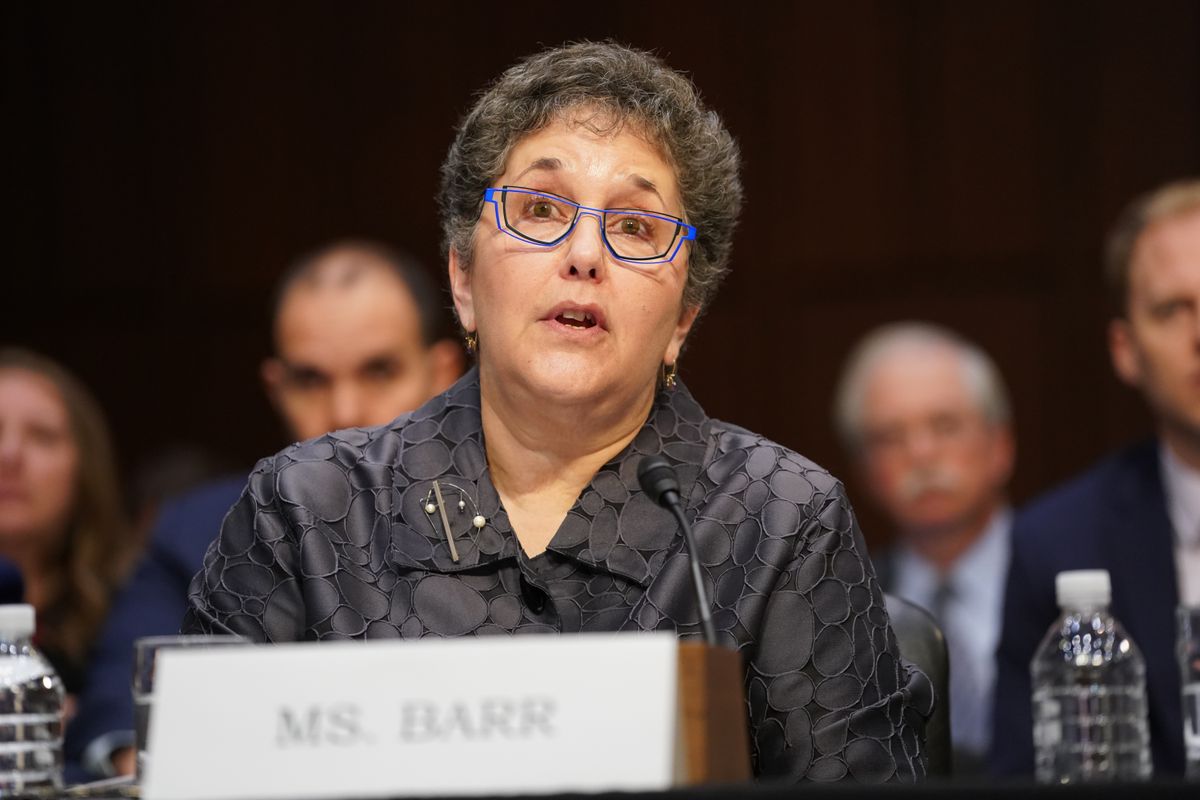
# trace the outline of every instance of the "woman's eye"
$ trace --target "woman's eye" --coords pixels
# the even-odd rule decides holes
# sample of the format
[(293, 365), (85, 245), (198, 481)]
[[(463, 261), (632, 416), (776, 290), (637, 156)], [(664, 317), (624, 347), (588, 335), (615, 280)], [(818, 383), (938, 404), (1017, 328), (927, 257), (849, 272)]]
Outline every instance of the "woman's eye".
[(626, 216), (618, 219), (615, 226), (615, 232), (623, 236), (642, 237), (650, 236), (651, 231), (648, 222), (643, 218), (632, 216)]
[(534, 222), (557, 222), (561, 221), (569, 216), (560, 203), (545, 197), (532, 197), (527, 200), (523, 207), (522, 218)]
[(55, 445), (66, 438), (66, 433), (60, 429), (44, 425), (33, 425), (28, 431), (30, 439), (38, 445), (46, 446)]

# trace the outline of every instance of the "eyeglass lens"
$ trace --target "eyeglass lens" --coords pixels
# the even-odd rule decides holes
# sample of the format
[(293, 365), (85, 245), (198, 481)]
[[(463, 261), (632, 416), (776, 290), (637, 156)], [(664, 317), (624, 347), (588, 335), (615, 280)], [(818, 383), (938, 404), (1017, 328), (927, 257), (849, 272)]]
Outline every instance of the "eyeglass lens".
[[(553, 244), (567, 234), (574, 225), (579, 214), (579, 207), (563, 198), (507, 188), (501, 191), (504, 220), (507, 227), (522, 237), (544, 244)], [(680, 232), (680, 224), (671, 220), (631, 210), (605, 210), (601, 215), (604, 238), (615, 254), (623, 258), (643, 260), (666, 257)]]

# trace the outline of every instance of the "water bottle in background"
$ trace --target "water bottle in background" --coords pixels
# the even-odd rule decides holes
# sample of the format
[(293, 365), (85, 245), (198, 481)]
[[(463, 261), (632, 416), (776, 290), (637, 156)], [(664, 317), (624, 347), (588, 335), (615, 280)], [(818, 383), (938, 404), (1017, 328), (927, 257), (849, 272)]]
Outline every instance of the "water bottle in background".
[(29, 605), (0, 605), (0, 798), (56, 793), (62, 786), (62, 717), (64, 693), (60, 679), (50, 665), (31, 643), (35, 625), (34, 608)]
[(1147, 717), (1145, 664), (1140, 651), (1109, 611), (1111, 596), (1110, 576), (1106, 570), (1085, 570), (1059, 573), (1056, 579), (1056, 595), (1061, 614), (1045, 636), (1031, 663), (1036, 777), (1040, 783), (1065, 783), (1149, 780), (1152, 774)]

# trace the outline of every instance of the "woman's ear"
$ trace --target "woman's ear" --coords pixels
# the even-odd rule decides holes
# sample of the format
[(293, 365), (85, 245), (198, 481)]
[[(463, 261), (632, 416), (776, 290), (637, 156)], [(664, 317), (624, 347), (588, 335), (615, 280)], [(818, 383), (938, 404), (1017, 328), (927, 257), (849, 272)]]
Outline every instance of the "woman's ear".
[(449, 282), (453, 299), (459, 322), (466, 331), (471, 332), (475, 331), (475, 319), (470, 272), (466, 268), (457, 250), (451, 246), (449, 251), (448, 268)]
[(696, 306), (685, 306), (682, 310), (680, 317), (666, 351), (664, 363), (668, 365), (674, 364), (677, 360), (691, 328), (699, 315), (700, 307)]

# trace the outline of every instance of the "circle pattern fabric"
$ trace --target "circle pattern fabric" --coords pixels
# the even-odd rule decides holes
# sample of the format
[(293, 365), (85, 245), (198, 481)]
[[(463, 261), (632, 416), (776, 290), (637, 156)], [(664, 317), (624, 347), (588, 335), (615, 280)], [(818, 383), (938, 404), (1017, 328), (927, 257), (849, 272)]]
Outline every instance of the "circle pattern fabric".
[[(670, 630), (685, 638), (699, 637), (699, 621), (684, 542), (670, 514), (649, 501), (638, 485), (637, 468), (643, 455), (665, 456), (678, 474), (720, 640), (743, 655), (754, 771), (762, 779), (877, 782), (924, 776), (923, 729), (934, 699), (926, 676), (900, 660), (873, 568), (843, 488), (829, 473), (795, 453), (741, 428), (710, 419), (682, 386), (660, 393), (645, 426), (627, 449), (599, 470), (567, 515), (544, 553), (529, 559), (521, 549), (488, 473), (480, 416), (478, 372), (472, 371), (446, 393), (384, 427), (341, 431), (290, 447), (258, 464), (191, 586), (185, 633), (235, 632), (263, 642), (371, 638)], [(438, 514), (427, 513), (434, 479), (443, 491), (458, 558), (454, 560)]]

